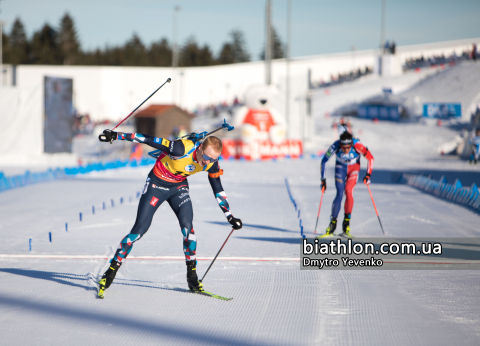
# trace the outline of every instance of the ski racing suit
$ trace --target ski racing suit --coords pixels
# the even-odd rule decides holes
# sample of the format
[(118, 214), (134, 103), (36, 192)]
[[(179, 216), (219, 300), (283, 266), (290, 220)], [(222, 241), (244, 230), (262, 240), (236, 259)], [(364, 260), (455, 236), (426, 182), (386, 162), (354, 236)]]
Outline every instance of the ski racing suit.
[(472, 147), (472, 153), (470, 159), (471, 161), (476, 160), (474, 161), (479, 161), (480, 159), (480, 134), (479, 136), (475, 136), (470, 139), (470, 144)]
[(363, 145), (359, 140), (354, 138), (349, 153), (345, 154), (340, 148), (340, 140), (338, 140), (331, 145), (324, 156), (321, 162), (321, 178), (324, 179), (325, 167), (326, 162), (334, 155), (336, 156), (335, 173), (335, 184), (337, 193), (332, 205), (331, 217), (336, 219), (339, 213), (344, 192), (345, 190), (346, 198), (344, 209), (345, 214), (351, 214), (354, 202), (353, 195), (353, 191), (358, 179), (358, 176), (360, 168), (360, 154), (364, 155), (368, 161), (367, 173), (371, 174), (373, 167), (373, 163), (374, 159), (368, 148)]
[(228, 202), (220, 180), (223, 171), (219, 166), (218, 161), (202, 166), (197, 163), (196, 156), (196, 150), (201, 143), (186, 139), (171, 141), (164, 138), (159, 138), (137, 133), (118, 133), (117, 139), (146, 144), (162, 151), (148, 176), (139, 203), (136, 220), (131, 232), (122, 239), (114, 256), (112, 259), (120, 263), (128, 256), (134, 243), (140, 239), (149, 229), (155, 212), (164, 201), (168, 202), (178, 219), (183, 236), (183, 248), (186, 261), (196, 260), (196, 238), (193, 226), (193, 210), (189, 192), (187, 177), (202, 171), (208, 172), (208, 178), (217, 202), (227, 218), (231, 215)]

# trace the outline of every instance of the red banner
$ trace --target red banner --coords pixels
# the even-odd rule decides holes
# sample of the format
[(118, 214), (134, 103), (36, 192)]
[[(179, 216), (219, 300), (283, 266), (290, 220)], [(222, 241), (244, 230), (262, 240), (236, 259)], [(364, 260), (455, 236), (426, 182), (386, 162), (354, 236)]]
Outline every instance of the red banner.
[(283, 158), (287, 156), (293, 158), (297, 158), (303, 154), (303, 145), (301, 140), (288, 139), (283, 141), (279, 144), (275, 144), (268, 140), (261, 140), (250, 143), (245, 143), (240, 140), (224, 139), (223, 141), (223, 148), (222, 155), (224, 159), (235, 158), (235, 159), (258, 160), (256, 159), (265, 160), (276, 158)]

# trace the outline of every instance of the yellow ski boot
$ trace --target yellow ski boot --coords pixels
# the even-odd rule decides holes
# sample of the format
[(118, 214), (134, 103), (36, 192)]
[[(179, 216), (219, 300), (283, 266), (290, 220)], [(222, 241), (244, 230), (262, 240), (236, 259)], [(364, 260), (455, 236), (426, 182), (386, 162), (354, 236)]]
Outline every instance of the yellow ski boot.
[(331, 218), (331, 221), (329, 225), (326, 230), (326, 232), (325, 234), (318, 237), (318, 238), (322, 238), (327, 237), (333, 235), (334, 232), (336, 228), (337, 224), (337, 219), (335, 218)]
[(187, 267), (187, 280), (188, 286), (190, 290), (196, 292), (200, 292), (204, 291), (202, 282), (198, 280), (198, 277), (196, 271), (196, 260), (192, 260), (190, 261), (186, 261)]
[(121, 265), (122, 264), (114, 260), (112, 260), (109, 267), (105, 273), (103, 275), (101, 279), (98, 283), (99, 287), (98, 296), (98, 298), (104, 299), (104, 293), (105, 289), (109, 288), (113, 281), (115, 277), (117, 272)]
[(352, 237), (350, 233), (350, 224), (351, 214), (345, 214), (344, 220), (343, 223), (343, 233), (349, 237)]

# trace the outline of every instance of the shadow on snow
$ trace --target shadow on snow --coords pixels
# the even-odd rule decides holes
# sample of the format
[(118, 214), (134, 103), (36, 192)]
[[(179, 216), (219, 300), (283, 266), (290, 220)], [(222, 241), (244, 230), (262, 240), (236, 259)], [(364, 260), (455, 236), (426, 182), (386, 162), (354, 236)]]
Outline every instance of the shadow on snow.
[(241, 346), (242, 345), (268, 345), (258, 341), (237, 340), (225, 337), (211, 332), (195, 330), (181, 326), (168, 325), (164, 323), (156, 323), (149, 320), (134, 319), (112, 312), (111, 314), (97, 311), (93, 312), (77, 307), (60, 306), (49, 302), (34, 301), (23, 297), (17, 297), (0, 295), (0, 305), (5, 307), (8, 306), (26, 311), (42, 316), (52, 316), (56, 318), (75, 320), (81, 323), (89, 323), (94, 328), (100, 326), (104, 326), (106, 321), (122, 330), (126, 330), (130, 333), (134, 332), (141, 333), (142, 337), (149, 335), (163, 341), (167, 338), (174, 338), (177, 342), (181, 342), (186, 345), (200, 344)]
[[(262, 225), (251, 224), (243, 223), (243, 227), (248, 227), (260, 229), (277, 231), (284, 232), (295, 233), (299, 233), (298, 231), (294, 231), (282, 228), (268, 226)], [(207, 222), (209, 223), (223, 226), (227, 225), (229, 226), (231, 225), (227, 222), (209, 221)]]

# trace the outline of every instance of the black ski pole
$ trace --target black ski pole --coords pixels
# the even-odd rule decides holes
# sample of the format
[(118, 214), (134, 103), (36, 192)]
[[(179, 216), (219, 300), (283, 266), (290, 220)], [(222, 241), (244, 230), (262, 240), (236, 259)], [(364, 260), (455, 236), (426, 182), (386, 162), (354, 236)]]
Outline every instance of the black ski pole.
[[(169, 78), (159, 87), (148, 97), (139, 105), (126, 117), (115, 126), (111, 131), (112, 131), (118, 127), (120, 125), (132, 115), (133, 115), (136, 110), (137, 110), (149, 99), (159, 90), (167, 83), (169, 83), (171, 82), (171, 78)], [(104, 134), (100, 134), (102, 135), (99, 135), (99, 140), (102, 142), (107, 142), (106, 138)]]
[(112, 129), (112, 131), (115, 129), (126, 120), (139, 108), (149, 99), (161, 88), (167, 83), (169, 83), (171, 82), (171, 78), (169, 78), (158, 88), (147, 98), (138, 106), (125, 118)]
[(213, 264), (223, 248), (231, 235), (233, 233), (234, 229), (232, 227), (232, 230), (225, 241), (220, 249), (213, 260), (209, 266), (207, 270), (200, 281), (201, 282), (203, 282), (204, 277), (205, 277)]

